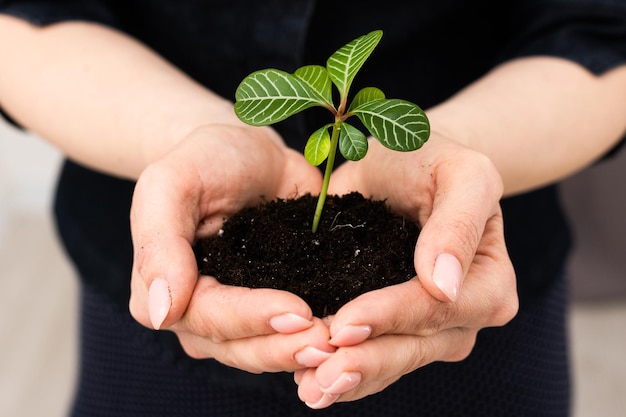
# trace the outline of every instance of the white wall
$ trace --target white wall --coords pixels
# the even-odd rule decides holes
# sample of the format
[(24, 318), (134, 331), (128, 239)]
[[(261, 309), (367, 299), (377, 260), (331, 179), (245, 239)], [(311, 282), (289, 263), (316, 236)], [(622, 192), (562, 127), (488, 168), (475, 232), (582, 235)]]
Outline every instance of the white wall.
[(0, 121), (0, 378), (0, 416), (33, 417), (37, 416), (58, 417), (67, 415), (67, 408), (73, 391), (77, 354), (77, 288), (74, 273), (57, 242), (50, 211), (52, 193), (61, 157), (57, 151), (36, 138), (18, 131)]
[(595, 165), (564, 182), (561, 187), (561, 194), (569, 212), (576, 244), (569, 265), (569, 272), (571, 276), (573, 293), (578, 300), (611, 299), (626, 297), (626, 145), (616, 155)]

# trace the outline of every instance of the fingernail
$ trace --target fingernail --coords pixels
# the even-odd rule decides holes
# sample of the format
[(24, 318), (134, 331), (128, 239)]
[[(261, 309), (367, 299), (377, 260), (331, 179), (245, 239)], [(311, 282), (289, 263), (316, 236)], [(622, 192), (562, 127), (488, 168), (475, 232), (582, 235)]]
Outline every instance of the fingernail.
[(339, 395), (349, 391), (357, 386), (361, 381), (362, 376), (360, 372), (343, 372), (340, 376), (332, 385), (327, 388), (321, 388), (321, 391), (326, 394), (335, 395)]
[(149, 314), (152, 325), (157, 330), (159, 330), (169, 312), (171, 305), (171, 297), (168, 284), (166, 280), (161, 278), (157, 278), (151, 283), (148, 294), (149, 308)]
[(339, 397), (339, 395), (325, 394), (324, 394), (318, 402), (314, 403), (305, 402), (305, 404), (309, 407), (313, 409), (320, 409), (325, 408), (333, 404)]
[(312, 326), (313, 322), (298, 315), (291, 313), (286, 313), (281, 315), (273, 317), (269, 320), (269, 324), (276, 332), (280, 333), (284, 333), (288, 334), (298, 332), (308, 328)]
[(448, 297), (450, 301), (455, 301), (457, 300), (463, 275), (462, 266), (456, 257), (450, 254), (444, 253), (438, 256), (436, 260), (433, 272), (433, 280), (436, 286)]
[(314, 368), (318, 366), (333, 354), (329, 352), (325, 352), (310, 346), (308, 346), (295, 353), (294, 358), (298, 364), (308, 368)]
[(339, 331), (330, 339), (329, 343), (336, 346), (350, 346), (358, 344), (366, 340), (370, 336), (372, 331), (371, 326), (367, 325), (348, 325), (343, 328)]

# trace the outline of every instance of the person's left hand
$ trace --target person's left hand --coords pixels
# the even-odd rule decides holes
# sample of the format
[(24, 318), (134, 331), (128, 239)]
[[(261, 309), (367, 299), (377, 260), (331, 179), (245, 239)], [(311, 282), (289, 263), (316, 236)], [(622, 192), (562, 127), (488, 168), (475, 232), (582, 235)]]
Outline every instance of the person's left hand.
[(518, 306), (514, 272), (504, 243), (502, 215), (499, 205), (502, 187), (499, 175), (487, 158), (440, 136), (419, 151), (408, 155), (389, 152), (373, 141), (366, 159), (355, 164), (349, 163), (338, 169), (333, 180), (335, 194), (355, 190), (377, 198), (385, 198), (393, 209), (423, 224), (415, 254), (417, 277), (405, 283), (366, 293), (341, 308), (334, 317), (327, 318), (332, 338), (329, 342), (339, 349), (318, 367), (300, 370), (295, 373), (300, 398), (313, 408), (324, 408), (337, 401), (352, 401), (380, 391), (415, 369), (435, 361), (458, 361), (464, 359), (472, 349), (478, 332), (481, 328), (504, 325), (516, 314)]

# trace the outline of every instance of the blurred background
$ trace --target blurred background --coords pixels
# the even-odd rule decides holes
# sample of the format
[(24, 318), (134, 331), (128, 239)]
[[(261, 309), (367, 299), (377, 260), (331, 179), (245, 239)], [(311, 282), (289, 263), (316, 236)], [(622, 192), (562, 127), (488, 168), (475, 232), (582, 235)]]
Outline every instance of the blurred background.
[[(61, 160), (59, 152), (34, 136), (18, 131), (0, 119), (0, 416), (15, 417), (64, 417), (72, 397), (74, 380), (77, 370), (77, 288), (74, 272), (57, 240), (51, 214), (51, 204), (56, 176)], [(626, 251), (626, 191), (626, 149), (617, 157), (567, 181), (561, 188), (577, 239), (577, 246), (570, 263), (573, 302), (570, 320), (570, 333), (574, 374), (574, 417), (623, 417), (626, 409)]]

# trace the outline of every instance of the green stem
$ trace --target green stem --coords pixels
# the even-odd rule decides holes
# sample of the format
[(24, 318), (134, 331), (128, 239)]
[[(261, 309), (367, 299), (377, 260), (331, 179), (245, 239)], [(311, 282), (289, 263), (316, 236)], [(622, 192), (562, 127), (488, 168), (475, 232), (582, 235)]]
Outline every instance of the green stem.
[(315, 213), (313, 221), (312, 232), (315, 233), (317, 232), (322, 213), (326, 198), (331, 176), (333, 169), (339, 137), (342, 121), (336, 118), (335, 124), (333, 126), (331, 136), (331, 144), (326, 164), (322, 187), (318, 199)]

